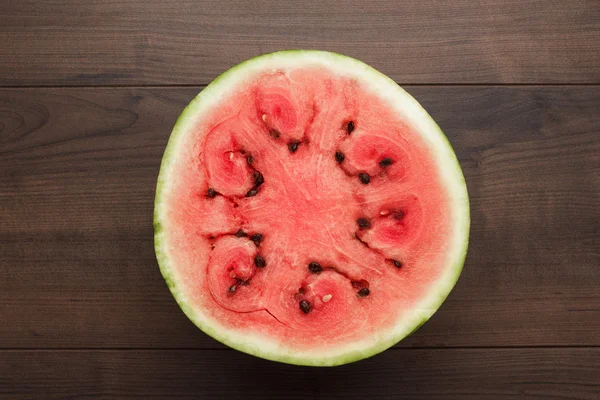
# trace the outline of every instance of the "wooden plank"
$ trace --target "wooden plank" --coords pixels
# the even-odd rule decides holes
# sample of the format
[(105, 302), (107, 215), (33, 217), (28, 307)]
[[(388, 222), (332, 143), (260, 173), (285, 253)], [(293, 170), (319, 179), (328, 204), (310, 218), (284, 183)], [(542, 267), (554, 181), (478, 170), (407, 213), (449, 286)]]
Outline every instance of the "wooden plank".
[(326, 0), (318, 2), (300, 1), (295, 2), (219, 0), (165, 2), (161, 0), (138, 0), (118, 2), (83, 2), (76, 0), (66, 0), (59, 2), (11, 1), (0, 4), (0, 86), (45, 85), (121, 85), (206, 84), (223, 71), (245, 59), (267, 52), (291, 48), (315, 48), (343, 53), (366, 61), (401, 83), (600, 83), (600, 8), (597, 1), (581, 1), (574, 5), (569, 2), (532, 0), (466, 0), (427, 2), (416, 0), (398, 2), (375, 0), (369, 2)]
[(598, 399), (600, 395), (600, 348), (587, 349), (394, 349), (358, 363), (335, 368), (310, 368), (278, 364), (229, 350), (73, 351), (0, 351), (0, 395), (12, 399), (54, 399), (77, 398), (111, 399), (120, 398), (191, 398), (214, 399), (242, 398), (249, 399), (412, 399), (503, 399)]
[[(0, 222), (0, 348), (204, 348), (221, 346), (197, 330), (179, 310), (163, 282), (154, 258), (152, 238), (153, 196), (161, 155), (177, 115), (199, 88), (94, 88), (86, 89), (0, 89)], [(424, 87), (409, 88), (443, 127), (455, 147), (466, 175), (472, 203), (471, 244), (463, 276), (440, 313), (400, 346), (600, 346), (600, 310), (600, 230), (600, 87)]]

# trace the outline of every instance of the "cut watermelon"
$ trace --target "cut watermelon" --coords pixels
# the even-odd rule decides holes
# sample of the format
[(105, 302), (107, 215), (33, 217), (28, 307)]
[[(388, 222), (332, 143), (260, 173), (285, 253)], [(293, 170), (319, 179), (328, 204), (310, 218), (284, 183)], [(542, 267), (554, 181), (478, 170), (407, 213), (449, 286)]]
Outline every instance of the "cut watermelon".
[(155, 204), (155, 248), (163, 276), (184, 313), (205, 333), (238, 350), (272, 360), (302, 365), (331, 366), (355, 361), (383, 351), (416, 330), (437, 310), (459, 277), (467, 249), (469, 222), (468, 196), (462, 172), (452, 149), (442, 131), (414, 99), (387, 77), (355, 59), (321, 51), (285, 51), (257, 57), (229, 70), (204, 89), (187, 107), (174, 126), (161, 166)]

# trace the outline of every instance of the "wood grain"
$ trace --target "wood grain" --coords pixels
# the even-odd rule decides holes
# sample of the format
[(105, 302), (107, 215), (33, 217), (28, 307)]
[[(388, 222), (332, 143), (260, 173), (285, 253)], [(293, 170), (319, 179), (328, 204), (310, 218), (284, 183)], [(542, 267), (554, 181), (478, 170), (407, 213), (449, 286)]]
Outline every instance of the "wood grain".
[(600, 374), (600, 349), (501, 349), (493, 350), (471, 349), (395, 349), (367, 360), (337, 368), (309, 368), (277, 364), (229, 350), (84, 351), (0, 351), (0, 395), (12, 399), (63, 399), (67, 398), (96, 399), (173, 397), (182, 398), (223, 399), (233, 398), (256, 399), (340, 399), (357, 398), (380, 399), (468, 399), (497, 400), (513, 399), (583, 399), (596, 400), (600, 394), (600, 386), (597, 379)]
[[(161, 277), (154, 256), (152, 238), (153, 193), (162, 153), (177, 114), (200, 88), (0, 89), (0, 338), (1, 348), (202, 348), (223, 347), (197, 330), (177, 307)], [(600, 87), (423, 87), (409, 88), (442, 126), (455, 148), (465, 172), (470, 193), (472, 212), (471, 244), (463, 276), (442, 309), (425, 326), (400, 345), (405, 347), (554, 346), (600, 346), (600, 209)], [(45, 353), (24, 353), (46, 358)]]
[(4, 1), (0, 6), (0, 86), (69, 85), (205, 85), (223, 71), (245, 59), (267, 52), (291, 48), (303, 48), (331, 50), (362, 59), (402, 83), (600, 83), (600, 6), (596, 0), (583, 0), (576, 3), (552, 0), (464, 0), (428, 2), (413, 0), (398, 2), (375, 0), (367, 2), (355, 0), (296, 1), (292, 2), (219, 0), (166, 2), (161, 0), (147, 0), (88, 2), (73, 0), (47, 2), (25, 1)]

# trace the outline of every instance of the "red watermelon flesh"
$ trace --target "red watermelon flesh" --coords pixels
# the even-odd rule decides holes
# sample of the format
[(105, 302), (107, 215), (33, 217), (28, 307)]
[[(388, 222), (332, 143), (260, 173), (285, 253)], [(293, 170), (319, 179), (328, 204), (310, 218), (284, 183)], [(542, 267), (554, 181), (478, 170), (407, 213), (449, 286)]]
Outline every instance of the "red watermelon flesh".
[(455, 222), (451, 194), (440, 173), (440, 167), (428, 142), (377, 93), (352, 76), (346, 76), (320, 64), (257, 72), (237, 84), (195, 121), (179, 150), (169, 174), (170, 188), (161, 199), (165, 217), (161, 228), (169, 249), (169, 260), (188, 308), (198, 310), (215, 325), (217, 332), (222, 331), (244, 343), (245, 337), (258, 349), (249, 353), (261, 355), (260, 345), (282, 355), (268, 358), (293, 361), (298, 354), (327, 354), (331, 349), (362, 348), (383, 339), (406, 316), (413, 315), (418, 305), (448, 268), (448, 253)]

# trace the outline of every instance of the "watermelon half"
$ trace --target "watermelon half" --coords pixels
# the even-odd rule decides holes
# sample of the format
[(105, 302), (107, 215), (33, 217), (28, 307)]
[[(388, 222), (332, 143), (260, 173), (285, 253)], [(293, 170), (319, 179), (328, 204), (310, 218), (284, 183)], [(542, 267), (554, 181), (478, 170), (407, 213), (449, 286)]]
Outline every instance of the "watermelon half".
[(163, 157), (157, 186), (154, 220), (156, 254), (163, 277), (184, 313), (204, 332), (232, 348), (267, 359), (299, 365), (330, 366), (357, 361), (387, 349), (420, 327), (441, 305), (459, 277), (467, 250), (469, 226), (469, 205), (465, 181), (452, 148), (442, 131), (418, 102), (386, 76), (360, 61), (342, 55), (319, 51), (283, 51), (253, 58), (225, 72), (204, 89), (186, 108), (175, 125)]

